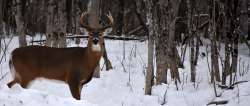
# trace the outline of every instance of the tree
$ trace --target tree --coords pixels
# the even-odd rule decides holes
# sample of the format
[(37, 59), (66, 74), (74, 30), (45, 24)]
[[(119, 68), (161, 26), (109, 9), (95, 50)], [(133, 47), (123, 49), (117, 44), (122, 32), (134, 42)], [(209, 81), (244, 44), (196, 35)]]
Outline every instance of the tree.
[(192, 33), (193, 27), (193, 22), (192, 17), (193, 19), (192, 14), (193, 16), (192, 12), (193, 14), (194, 3), (189, 0), (187, 0), (187, 11), (188, 11), (187, 13), (188, 17), (187, 15), (188, 20), (187, 18), (188, 35), (190, 38), (190, 56), (191, 54), (190, 58), (191, 78), (191, 82), (195, 82), (196, 73), (195, 62), (195, 57), (194, 42), (194, 33)]
[(160, 17), (153, 17), (154, 19), (154, 27), (153, 27), (155, 31), (155, 37), (156, 55), (156, 84), (167, 83), (167, 71), (169, 67), (168, 58), (169, 57), (167, 57), (169, 53), (167, 52), (168, 44), (168, 39), (169, 35), (166, 28), (165, 28), (167, 25), (167, 19), (168, 15), (166, 9), (164, 9), (168, 6), (166, 4), (167, 2), (162, 1), (158, 1), (160, 2), (158, 3), (162, 5), (158, 5), (154, 6), (153, 13), (154, 16), (162, 16)]
[(177, 15), (178, 13), (179, 5), (181, 1), (182, 0), (171, 0), (167, 3), (168, 7), (172, 7), (173, 8), (168, 8), (167, 12), (169, 13), (168, 17), (167, 18), (167, 26), (166, 26), (169, 37), (168, 35), (168, 47), (167, 49), (169, 61), (168, 62), (170, 65), (170, 71), (173, 77), (172, 78), (173, 80), (174, 78), (176, 85), (178, 80), (180, 82), (179, 72), (178, 69), (178, 65), (179, 65), (177, 61), (178, 53), (176, 50), (176, 44), (177, 46), (175, 39), (175, 28)]
[(151, 92), (154, 80), (153, 82), (153, 78), (154, 72), (153, 60), (154, 44), (154, 28), (153, 28), (154, 26), (152, 10), (154, 5), (153, 2), (154, 4), (153, 0), (148, 0), (144, 3), (146, 4), (148, 8), (147, 15), (147, 19), (149, 23), (148, 24), (148, 64), (146, 73), (145, 86), (145, 94), (147, 95), (151, 95)]
[(66, 6), (66, 0), (59, 2), (55, 0), (49, 0), (48, 3), (47, 16), (46, 31), (48, 39), (48, 45), (55, 47), (65, 47), (66, 45), (66, 31), (67, 21)]
[(24, 20), (23, 13), (24, 15), (25, 3), (27, 1), (23, 0), (25, 1), (21, 0), (17, 0), (15, 1), (16, 3), (16, 13), (15, 18), (17, 29), (17, 34), (19, 37), (19, 46), (22, 47), (27, 45), (26, 36), (26, 32), (25, 32), (26, 30)]
[(249, 0), (240, 0), (240, 5), (239, 3), (240, 7), (239, 5), (240, 9), (240, 12), (239, 10), (240, 14), (239, 18), (240, 24), (240, 30), (243, 32), (244, 36), (248, 37), (247, 36), (248, 32), (248, 26), (249, 28), (248, 23), (248, 4)]
[(219, 57), (218, 59), (218, 50), (216, 38), (217, 38), (218, 33), (216, 33), (216, 21), (217, 23), (216, 16), (218, 11), (215, 10), (217, 10), (216, 8), (217, 2), (215, 0), (211, 0), (213, 1), (210, 1), (210, 17), (211, 21), (210, 25), (211, 33), (210, 31), (211, 43), (211, 70), (212, 68), (211, 73), (211, 82), (214, 82), (214, 77), (216, 80), (217, 81), (221, 81), (220, 78), (219, 64), (218, 61)]
[[(2, 38), (3, 30), (3, 26), (2, 28), (3, 24), (2, 26), (3, 22), (3, 11), (2, 13), (3, 7), (3, 0), (0, 0), (0, 35)], [(0, 43), (0, 45), (1, 45), (1, 44)], [(1, 47), (0, 46), (0, 48), (1, 48)], [(1, 51), (1, 50), (0, 49), (0, 51)]]
[(113, 69), (111, 62), (108, 57), (106, 47), (104, 42), (103, 47), (104, 47), (104, 51), (103, 56), (106, 67), (106, 71), (111, 70), (109, 69)]

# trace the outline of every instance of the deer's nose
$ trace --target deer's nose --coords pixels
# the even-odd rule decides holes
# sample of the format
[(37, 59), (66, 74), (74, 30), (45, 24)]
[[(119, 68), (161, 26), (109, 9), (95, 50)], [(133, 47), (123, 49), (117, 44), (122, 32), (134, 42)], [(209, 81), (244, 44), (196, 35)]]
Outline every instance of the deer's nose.
[(98, 38), (93, 38), (93, 43), (96, 44), (100, 41), (99, 40)]
[(99, 32), (93, 32), (93, 43), (96, 44), (98, 43), (99, 39)]

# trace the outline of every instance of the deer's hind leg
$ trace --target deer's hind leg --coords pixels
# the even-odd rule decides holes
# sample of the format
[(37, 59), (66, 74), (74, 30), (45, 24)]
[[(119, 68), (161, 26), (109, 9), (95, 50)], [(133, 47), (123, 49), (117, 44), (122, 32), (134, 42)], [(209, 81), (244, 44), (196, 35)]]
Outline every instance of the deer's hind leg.
[(7, 85), (10, 89), (13, 85), (20, 82), (16, 79), (14, 79), (14, 80), (8, 83)]
[(19, 83), (20, 85), (21, 80), (20, 75), (16, 72), (14, 76), (14, 80), (8, 83), (7, 85), (10, 89), (14, 84)]

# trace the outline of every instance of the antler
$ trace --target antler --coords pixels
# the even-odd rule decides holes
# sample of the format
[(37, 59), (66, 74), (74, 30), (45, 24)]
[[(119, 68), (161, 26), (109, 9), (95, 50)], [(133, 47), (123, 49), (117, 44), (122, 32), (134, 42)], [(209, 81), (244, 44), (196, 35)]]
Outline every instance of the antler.
[[(81, 15), (80, 20), (80, 25), (84, 28), (88, 30), (92, 28), (88, 25), (88, 13), (87, 12), (83, 12)], [(104, 30), (108, 28), (113, 27), (113, 23), (114, 21), (112, 16), (110, 12), (108, 13), (110, 14), (105, 15), (108, 17), (105, 19), (109, 19), (104, 21), (108, 21), (106, 25), (105, 25), (101, 28), (100, 29), (100, 30)]]
[(87, 21), (84, 19), (86, 19), (86, 15), (89, 14), (87, 12), (83, 12), (80, 17), (80, 24), (83, 28), (90, 29), (90, 28), (87, 24), (86, 26)]
[(107, 16), (109, 20), (109, 21), (108, 25), (103, 26), (102, 30), (103, 29), (104, 30), (108, 28), (113, 27), (113, 23), (114, 21), (112, 16), (110, 12), (109, 11), (109, 15), (108, 13)]

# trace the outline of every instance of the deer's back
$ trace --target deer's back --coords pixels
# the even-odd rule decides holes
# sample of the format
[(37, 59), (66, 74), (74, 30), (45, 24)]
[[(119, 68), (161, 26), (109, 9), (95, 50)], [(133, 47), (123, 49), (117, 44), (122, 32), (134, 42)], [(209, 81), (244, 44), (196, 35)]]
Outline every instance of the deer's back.
[[(73, 68), (72, 65), (75, 64), (81, 64), (76, 61), (79, 60), (86, 55), (85, 53), (85, 48), (76, 47), (68, 48), (55, 48), (39, 46), (26, 46), (28, 47), (23, 47), (15, 49), (12, 53), (12, 59), (15, 70), (24, 76), (30, 75), (31, 76), (39, 76), (54, 79), (61, 79), (65, 78), (66, 74), (68, 74), (67, 72)], [(27, 74), (28, 75), (25, 75), (23, 74)]]

